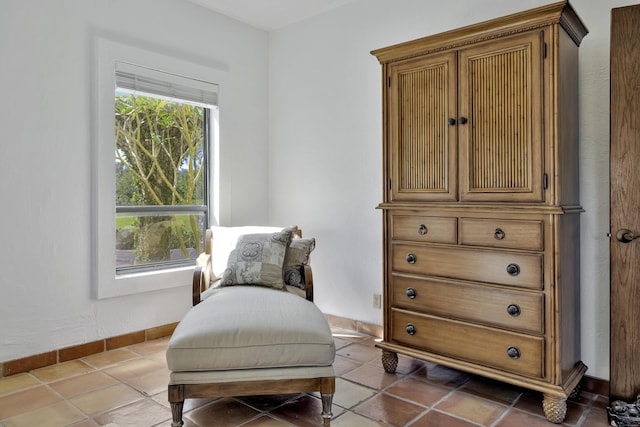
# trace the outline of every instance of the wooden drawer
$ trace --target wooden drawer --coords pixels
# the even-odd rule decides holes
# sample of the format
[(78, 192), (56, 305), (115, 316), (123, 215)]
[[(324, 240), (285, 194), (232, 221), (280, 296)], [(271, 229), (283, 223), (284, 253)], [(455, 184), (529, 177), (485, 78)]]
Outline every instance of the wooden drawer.
[(494, 219), (486, 219), (460, 218), (460, 234), (461, 244), (465, 245), (520, 249), (540, 251), (544, 249), (543, 244), (543, 221), (537, 221)]
[(466, 280), (509, 285), (534, 289), (542, 289), (543, 281), (543, 258), (541, 254), (533, 254), (515, 253), (504, 251), (497, 251), (457, 248), (436, 247), (401, 244), (393, 244), (392, 249), (392, 267), (393, 271)]
[(543, 325), (544, 298), (542, 294), (522, 291), (498, 289), (484, 286), (449, 282), (438, 280), (413, 278), (398, 276), (394, 276), (392, 280), (393, 296), (392, 306), (407, 309), (419, 312), (446, 317), (472, 321), (519, 331), (542, 334), (544, 330)]
[(422, 350), (471, 362), (532, 377), (540, 378), (544, 377), (543, 359), (544, 345), (544, 338), (504, 331), (458, 321), (449, 320), (398, 309), (393, 309), (391, 319), (392, 325), (391, 332), (393, 341)]
[(457, 218), (416, 216), (406, 216), (394, 215), (392, 218), (392, 239), (409, 241), (439, 243), (449, 243), (453, 244), (457, 243)]

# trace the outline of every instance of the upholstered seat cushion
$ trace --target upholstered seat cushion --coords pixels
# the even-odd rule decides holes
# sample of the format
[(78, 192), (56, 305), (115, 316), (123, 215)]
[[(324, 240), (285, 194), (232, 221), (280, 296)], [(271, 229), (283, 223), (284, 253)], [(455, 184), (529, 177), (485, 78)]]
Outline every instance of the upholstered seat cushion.
[(190, 309), (175, 330), (167, 348), (166, 355), (169, 369), (174, 372), (309, 366), (329, 366), (334, 362), (335, 347), (329, 326), (324, 316), (312, 302), (286, 291), (254, 286), (235, 286), (215, 289), (207, 299)]

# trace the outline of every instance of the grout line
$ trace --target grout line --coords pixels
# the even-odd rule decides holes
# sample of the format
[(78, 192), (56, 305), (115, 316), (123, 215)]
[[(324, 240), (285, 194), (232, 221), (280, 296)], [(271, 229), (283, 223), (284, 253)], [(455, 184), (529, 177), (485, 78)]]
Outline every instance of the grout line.
[(592, 396), (590, 401), (585, 405), (586, 407), (576, 424), (575, 427), (579, 427), (583, 425), (586, 421), (587, 418), (591, 412), (598, 397), (598, 395), (594, 393)]

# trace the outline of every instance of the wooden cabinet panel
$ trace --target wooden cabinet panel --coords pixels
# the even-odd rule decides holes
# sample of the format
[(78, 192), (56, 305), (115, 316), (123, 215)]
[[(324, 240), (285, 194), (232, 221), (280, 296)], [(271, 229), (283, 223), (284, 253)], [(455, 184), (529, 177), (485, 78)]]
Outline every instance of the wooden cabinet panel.
[(543, 289), (543, 258), (541, 254), (529, 253), (517, 253), (502, 251), (486, 251), (471, 249), (434, 247), (402, 244), (394, 244), (392, 248), (392, 267), (393, 271), (425, 275), (426, 276), (451, 278), (534, 289)]
[(488, 328), (468, 323), (444, 319), (397, 309), (392, 309), (392, 340), (414, 347), (440, 354), (533, 377), (540, 378), (544, 376), (543, 358), (544, 342), (543, 338)]
[(394, 215), (392, 218), (392, 235), (394, 240), (399, 240), (419, 242), (444, 243), (456, 244), (457, 240), (457, 218)]
[(532, 333), (543, 333), (544, 296), (539, 293), (519, 291), (432, 279), (419, 278), (394, 275), (393, 280), (393, 297), (392, 305), (399, 308), (403, 308), (427, 314), (472, 321), (489, 325)]
[(462, 245), (481, 246), (486, 246), (500, 248), (506, 248), (539, 251), (543, 250), (543, 233), (544, 229), (542, 221), (524, 221), (504, 219), (492, 219), (460, 218), (460, 241)]
[(457, 155), (455, 127), (448, 124), (449, 118), (455, 117), (456, 99), (456, 54), (446, 53), (396, 63), (391, 66), (389, 76), (390, 94), (389, 98), (391, 155), (391, 201), (451, 201), (457, 199), (457, 188), (456, 167)]
[(543, 192), (542, 146), (544, 141), (542, 130), (542, 69), (543, 53), (542, 31), (531, 31), (522, 35), (507, 37), (498, 41), (467, 48), (460, 51), (459, 114), (467, 120), (459, 126), (461, 200), (472, 201), (543, 201)]

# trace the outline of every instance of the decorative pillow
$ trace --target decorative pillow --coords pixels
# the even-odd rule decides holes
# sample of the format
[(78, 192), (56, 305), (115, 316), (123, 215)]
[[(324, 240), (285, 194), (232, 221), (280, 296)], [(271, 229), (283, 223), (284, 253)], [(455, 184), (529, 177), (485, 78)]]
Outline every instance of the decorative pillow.
[(286, 284), (303, 289), (305, 289), (305, 284), (303, 278), (302, 271), (303, 265), (308, 265), (310, 253), (315, 249), (315, 238), (294, 238), (291, 242), (286, 258), (284, 270), (284, 280)]
[(221, 286), (229, 286), (246, 284), (267, 286), (279, 289), (285, 289), (283, 278), (283, 267), (294, 230), (290, 228), (274, 233), (250, 234), (239, 236), (236, 246), (229, 255), (227, 266), (221, 281)]
[[(212, 279), (216, 280), (221, 278), (226, 268), (230, 252), (234, 249), (240, 236), (248, 234), (253, 234), (274, 233), (282, 230), (286, 227), (254, 226), (234, 226), (230, 227), (222, 226), (211, 226), (212, 237), (211, 242), (211, 261)], [(297, 230), (297, 225), (290, 228)]]

